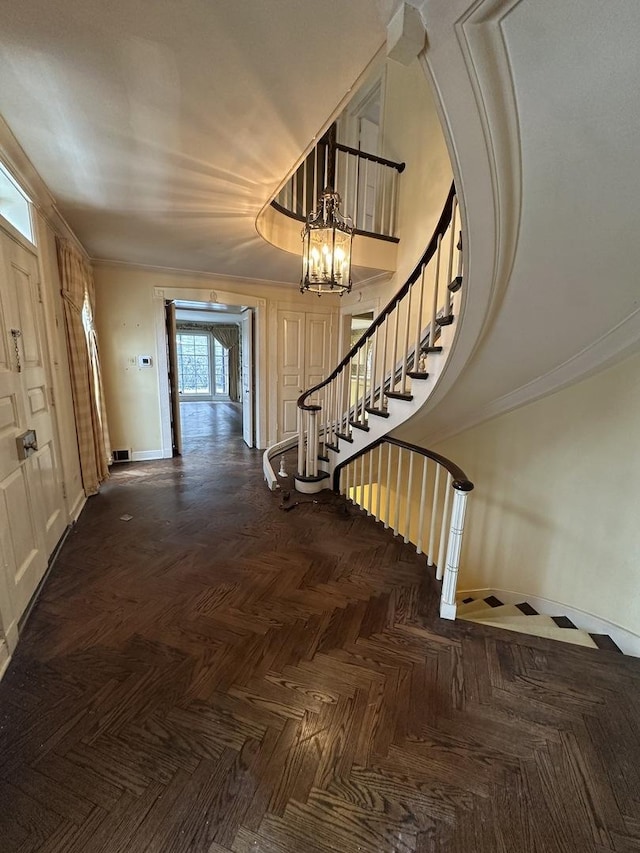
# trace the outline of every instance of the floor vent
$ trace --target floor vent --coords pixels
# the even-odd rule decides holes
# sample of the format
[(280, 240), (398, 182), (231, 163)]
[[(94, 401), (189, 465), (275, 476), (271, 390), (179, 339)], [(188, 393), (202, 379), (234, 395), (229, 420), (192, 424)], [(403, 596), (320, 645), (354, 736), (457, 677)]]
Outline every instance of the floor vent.
[(121, 462), (126, 462), (131, 461), (131, 450), (127, 449), (122, 449), (120, 450), (112, 450), (112, 457), (114, 463)]

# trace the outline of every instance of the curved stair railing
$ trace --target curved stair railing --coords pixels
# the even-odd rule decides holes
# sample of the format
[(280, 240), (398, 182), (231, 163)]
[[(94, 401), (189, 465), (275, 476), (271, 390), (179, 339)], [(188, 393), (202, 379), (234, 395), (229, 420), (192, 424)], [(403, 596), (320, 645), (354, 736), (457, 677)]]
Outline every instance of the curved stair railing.
[[(458, 208), (455, 189), (452, 185), (437, 226), (424, 254), (412, 274), (355, 345), (326, 379), (302, 394), (298, 400), (298, 444), (296, 489), (311, 492), (326, 487), (324, 482), (336, 465), (398, 426), (418, 409), (430, 394), (448, 353), (454, 335), (448, 332), (455, 319), (455, 304), (459, 305), (459, 292), (462, 285), (462, 239), (458, 227)], [(433, 357), (441, 360), (434, 370), (429, 367)]]
[(404, 171), (406, 165), (374, 154), (350, 147), (336, 141), (336, 127), (334, 123), (285, 184), (271, 204), (281, 213), (303, 222), (314, 208), (323, 189), (329, 185), (341, 195), (343, 213), (351, 217), (355, 227), (355, 234), (398, 242), (396, 234), (396, 214), (399, 175)]
[(439, 616), (455, 620), (457, 582), (468, 494), (475, 488), (466, 475), (455, 463), (431, 451), (385, 435), (345, 462), (337, 465), (333, 477), (333, 489), (392, 530), (395, 536), (402, 536), (405, 543), (413, 542), (418, 554), (426, 553), (427, 565), (436, 569), (436, 579), (443, 580)]

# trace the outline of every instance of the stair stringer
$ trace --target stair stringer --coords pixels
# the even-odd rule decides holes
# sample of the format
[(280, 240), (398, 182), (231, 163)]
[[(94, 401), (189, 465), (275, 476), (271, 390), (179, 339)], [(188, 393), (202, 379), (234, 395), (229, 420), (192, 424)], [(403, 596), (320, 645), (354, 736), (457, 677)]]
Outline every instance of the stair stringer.
[(424, 406), (437, 386), (452, 349), (458, 326), (457, 320), (462, 302), (462, 292), (459, 290), (452, 295), (452, 313), (455, 320), (449, 325), (442, 326), (437, 344), (442, 347), (441, 353), (429, 353), (427, 360), (428, 379), (408, 379), (411, 384), (410, 393), (414, 399), (406, 400), (387, 398), (388, 419), (369, 415), (368, 420), (369, 431), (353, 429), (351, 435), (353, 442), (338, 438), (338, 451), (328, 448), (330, 479), (323, 484), (324, 488), (332, 486), (335, 469), (364, 451), (380, 439), (394, 431)]

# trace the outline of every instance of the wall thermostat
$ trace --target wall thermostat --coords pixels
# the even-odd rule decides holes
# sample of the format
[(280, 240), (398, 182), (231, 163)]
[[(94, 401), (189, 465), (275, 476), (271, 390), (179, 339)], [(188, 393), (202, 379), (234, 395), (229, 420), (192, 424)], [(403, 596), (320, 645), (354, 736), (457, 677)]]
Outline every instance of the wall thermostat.
[(152, 357), (147, 355), (139, 355), (137, 358), (138, 363), (138, 367), (142, 368), (145, 367), (152, 367), (153, 362), (152, 361)]

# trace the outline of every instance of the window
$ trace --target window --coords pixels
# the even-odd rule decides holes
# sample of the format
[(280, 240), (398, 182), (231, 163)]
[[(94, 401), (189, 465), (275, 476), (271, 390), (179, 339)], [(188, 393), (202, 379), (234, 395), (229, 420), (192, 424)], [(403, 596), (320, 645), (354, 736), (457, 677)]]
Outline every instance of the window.
[(193, 397), (204, 399), (219, 396), (229, 397), (228, 351), (223, 347), (207, 332), (178, 332), (177, 337), (178, 385), (180, 397)]
[(33, 234), (31, 220), (29, 200), (10, 174), (0, 163), (0, 214), (29, 241), (33, 243)]

